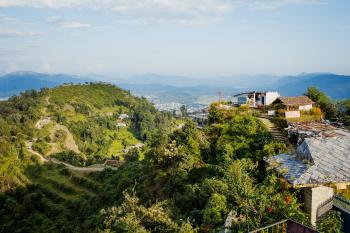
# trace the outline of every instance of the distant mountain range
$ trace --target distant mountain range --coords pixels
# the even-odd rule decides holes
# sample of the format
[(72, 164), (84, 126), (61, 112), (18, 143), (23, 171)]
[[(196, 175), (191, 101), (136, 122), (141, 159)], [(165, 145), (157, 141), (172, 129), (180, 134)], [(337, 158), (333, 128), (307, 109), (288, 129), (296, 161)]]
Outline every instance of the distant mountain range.
[(272, 86), (282, 94), (288, 96), (300, 95), (306, 92), (307, 87), (314, 86), (318, 88), (329, 96), (333, 99), (339, 99), (350, 98), (350, 76), (348, 75), (324, 74), (326, 73), (320, 74), (315, 73), (313, 74), (305, 74), (297, 76), (290, 76), (282, 78), (277, 83)]
[(278, 90), (282, 95), (289, 96), (302, 95), (309, 86), (315, 86), (334, 99), (350, 98), (350, 76), (327, 73), (319, 73), (303, 74), (295, 76), (252, 75), (240, 75), (212, 78), (189, 78), (189, 77), (152, 74), (139, 75), (126, 78), (112, 78), (95, 75), (91, 75), (86, 77), (66, 74), (49, 74), (30, 72), (13, 72), (0, 77), (0, 98), (12, 96), (29, 89), (39, 89), (45, 87), (53, 87), (65, 83), (83, 83), (89, 81), (101, 81), (110, 82), (123, 88), (129, 90), (138, 95), (155, 95), (164, 102), (173, 101), (186, 103), (195, 101), (202, 96), (217, 96), (219, 91), (229, 96), (237, 93), (241, 91), (256, 90)]
[(63, 74), (48, 74), (32, 72), (22, 71), (24, 72), (18, 72), (10, 73), (0, 77), (0, 98), (8, 97), (14, 95), (16, 95), (26, 90), (33, 89), (40, 90), (38, 89), (46, 87), (50, 88), (65, 83), (81, 83), (89, 80), (87, 78), (83, 78), (79, 76)]

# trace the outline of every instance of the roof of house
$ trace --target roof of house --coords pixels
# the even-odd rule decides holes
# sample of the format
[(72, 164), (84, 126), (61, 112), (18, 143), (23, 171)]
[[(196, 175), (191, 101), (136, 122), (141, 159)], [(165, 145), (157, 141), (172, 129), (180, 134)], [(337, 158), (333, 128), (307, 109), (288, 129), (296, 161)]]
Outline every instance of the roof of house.
[(281, 97), (277, 98), (277, 102), (279, 100), (281, 102), (285, 105), (290, 106), (297, 106), (313, 104), (314, 102), (306, 96), (298, 96), (294, 97)]
[(250, 95), (266, 95), (268, 93), (279, 93), (275, 91), (249, 91), (251, 92), (247, 92), (239, 93), (232, 96), (235, 97), (241, 96), (245, 95), (243, 96)]
[(129, 115), (124, 113), (119, 115), (119, 119), (124, 119), (129, 118)]
[(111, 166), (115, 165), (119, 165), (120, 161), (118, 160), (106, 160), (104, 164), (105, 165), (111, 165)]
[(297, 154), (294, 155), (282, 154), (276, 156), (265, 158), (265, 161), (275, 168), (279, 173), (283, 175), (286, 180), (295, 186), (311, 186), (334, 183), (350, 183), (350, 132), (342, 129), (338, 129), (330, 134), (323, 134), (320, 136), (316, 136), (305, 138), (303, 142), (298, 147)]

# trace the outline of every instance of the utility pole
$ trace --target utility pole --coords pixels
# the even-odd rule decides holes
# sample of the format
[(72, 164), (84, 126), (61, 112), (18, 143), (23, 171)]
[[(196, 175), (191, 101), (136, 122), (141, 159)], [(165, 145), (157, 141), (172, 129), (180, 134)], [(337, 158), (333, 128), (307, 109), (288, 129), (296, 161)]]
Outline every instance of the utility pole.
[(224, 99), (224, 93), (221, 91), (218, 92), (219, 98), (219, 103), (223, 103), (222, 102)]

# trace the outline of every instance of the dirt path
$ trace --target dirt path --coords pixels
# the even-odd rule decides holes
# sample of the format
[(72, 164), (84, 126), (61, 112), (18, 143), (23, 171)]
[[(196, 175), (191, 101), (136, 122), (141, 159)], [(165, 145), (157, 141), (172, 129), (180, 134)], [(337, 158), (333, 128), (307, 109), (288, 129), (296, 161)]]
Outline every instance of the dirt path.
[(56, 164), (61, 164), (65, 166), (70, 170), (85, 173), (94, 172), (98, 172), (102, 171), (107, 168), (109, 168), (113, 170), (117, 170), (118, 169), (117, 167), (113, 167), (105, 166), (102, 164), (94, 164), (88, 167), (82, 167), (74, 166), (65, 162), (60, 161), (54, 158), (50, 158), (48, 159), (39, 153), (33, 150), (32, 147), (33, 143), (31, 142), (26, 142), (26, 145), (29, 152), (39, 157), (40, 160), (44, 163), (46, 163), (50, 161)]
[[(60, 161), (54, 158), (51, 158), (50, 161), (57, 164), (61, 164), (65, 166), (69, 169), (73, 171), (76, 171), (85, 173), (92, 172), (96, 172), (103, 171), (106, 167), (102, 164), (95, 164), (88, 167), (80, 167), (74, 166), (70, 164)], [(114, 167), (108, 167), (112, 169), (112, 170), (116, 170), (118, 168)]]
[(29, 152), (39, 157), (39, 159), (43, 162), (48, 162), (49, 160), (44, 157), (44, 156), (37, 152), (32, 149), (32, 147), (33, 143), (31, 142), (25, 142), (27, 149)]
[(48, 97), (45, 97), (46, 104), (49, 105), (50, 103), (49, 99), (50, 101), (50, 96), (46, 96)]
[[(65, 166), (72, 171), (76, 171), (84, 173), (95, 172), (103, 171), (107, 167), (115, 170), (119, 168), (115, 167), (110, 167), (103, 164), (95, 164), (88, 167), (80, 167), (74, 166), (65, 162), (60, 161), (54, 158), (46, 158), (41, 154), (33, 150), (32, 145), (33, 147), (33, 142), (27, 141), (25, 143), (28, 151), (33, 154), (39, 157), (40, 161), (46, 163), (50, 161), (56, 164), (61, 164)], [(73, 151), (78, 154), (81, 153), (72, 135), (66, 126), (55, 123), (55, 124), (50, 134), (50, 138), (53, 139), (56, 131), (61, 130), (66, 131), (66, 137), (64, 142), (64, 146), (68, 149)], [(36, 122), (36, 128), (40, 129), (46, 125), (52, 122), (51, 117), (46, 117)], [(50, 153), (55, 152), (59, 152), (59, 148), (57, 147), (57, 143), (50, 143), (52, 149)], [(47, 104), (50, 104), (49, 97), (45, 98)]]
[[(50, 135), (51, 141), (54, 139), (54, 136), (57, 131), (60, 130), (64, 131), (66, 133), (66, 137), (63, 143), (64, 147), (69, 150), (73, 151), (78, 154), (81, 153), (75, 141), (73, 136), (66, 126), (60, 124), (54, 123), (54, 127), (51, 130)], [(41, 129), (46, 125), (52, 122), (51, 118), (50, 117), (46, 117), (44, 118), (39, 120), (36, 124), (36, 128)], [(50, 154), (57, 153), (61, 151), (57, 143), (52, 142), (50, 144), (52, 148), (50, 152), (47, 154)]]
[(68, 149), (72, 151), (73, 151), (78, 154), (81, 153), (74, 139), (72, 134), (70, 132), (66, 126), (58, 124), (57, 125), (56, 123), (51, 132), (50, 138), (53, 139), (54, 137), (55, 132), (59, 130), (62, 130), (66, 132), (66, 137), (64, 141), (64, 146)]

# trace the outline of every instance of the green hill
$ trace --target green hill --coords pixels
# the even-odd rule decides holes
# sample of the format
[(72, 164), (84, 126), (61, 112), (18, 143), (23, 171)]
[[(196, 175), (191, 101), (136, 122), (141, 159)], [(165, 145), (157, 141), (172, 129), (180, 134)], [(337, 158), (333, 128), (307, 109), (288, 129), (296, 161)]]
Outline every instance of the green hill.
[[(26, 92), (20, 96), (13, 97), (6, 101), (0, 102), (0, 156), (0, 165), (1, 189), (17, 184), (24, 184), (28, 182), (27, 178), (22, 171), (24, 165), (34, 163), (38, 158), (35, 151), (47, 158), (54, 157), (77, 166), (85, 166), (97, 163), (102, 163), (107, 159), (116, 159), (123, 160), (123, 151), (136, 144), (142, 143), (147, 139), (154, 129), (158, 129), (171, 122), (170, 116), (156, 111), (154, 107), (144, 99), (132, 96), (128, 92), (108, 84), (90, 84), (86, 85), (65, 85), (50, 89), (43, 89), (39, 92), (33, 90)], [(28, 150), (26, 143), (32, 144), (32, 150)], [(128, 118), (120, 119), (121, 114), (127, 114)], [(122, 123), (124, 127), (118, 127), (117, 123)]]
[[(291, 219), (304, 223), (308, 223), (308, 215), (303, 212), (298, 192), (264, 166), (263, 158), (286, 151), (286, 145), (275, 141), (264, 124), (247, 108), (224, 108), (221, 103), (212, 104), (209, 110), (208, 125), (201, 131), (191, 119), (174, 119), (168, 114), (159, 112), (145, 99), (132, 96), (128, 92), (111, 85), (98, 83), (83, 85), (71, 85), (28, 92), (0, 103), (0, 232), (90, 232), (187, 233), (218, 232), (229, 213), (233, 213), (232, 232), (243, 232), (247, 229), (255, 229), (285, 219)], [(108, 158), (119, 159), (118, 167), (110, 167), (100, 164)], [(340, 224), (339, 215), (335, 215), (327, 221), (338, 229)]]

